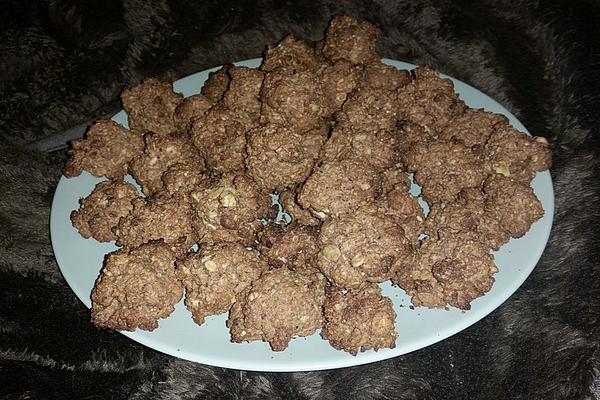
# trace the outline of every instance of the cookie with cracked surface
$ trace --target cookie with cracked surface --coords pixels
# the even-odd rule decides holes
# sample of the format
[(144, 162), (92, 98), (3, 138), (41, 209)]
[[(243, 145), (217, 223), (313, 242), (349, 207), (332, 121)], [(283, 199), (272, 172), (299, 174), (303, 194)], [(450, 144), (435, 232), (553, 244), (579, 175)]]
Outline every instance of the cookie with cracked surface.
[(221, 105), (216, 105), (205, 114), (199, 118), (195, 119), (190, 130), (190, 135), (193, 143), (199, 153), (205, 160), (208, 167), (221, 173), (240, 172), (245, 170), (244, 160), (246, 156), (246, 138), (245, 133), (255, 126), (253, 124), (249, 124), (248, 120), (240, 120), (235, 112)]
[(486, 180), (483, 190), (486, 194), (485, 209), (485, 213), (491, 218), (498, 222), (505, 231), (512, 237), (517, 238), (523, 236), (530, 228), (532, 224), (538, 220), (544, 215), (544, 211), (540, 202), (530, 185), (499, 175), (493, 175)]
[(452, 118), (446, 126), (438, 132), (438, 138), (444, 140), (460, 140), (468, 147), (479, 146), (481, 149), (495, 130), (503, 128), (508, 125), (508, 120), (504, 115), (488, 112), (482, 109), (477, 109), (467, 108), (464, 113), (459, 114)]
[(396, 90), (412, 80), (410, 73), (406, 70), (399, 69), (394, 66), (386, 64), (380, 61), (366, 64), (362, 73), (361, 86), (375, 89)]
[(266, 123), (268, 122), (289, 127), (302, 132), (317, 128), (323, 124), (323, 119), (328, 113), (323, 94), (321, 83), (311, 71), (297, 70), (287, 67), (281, 67), (266, 73), (260, 95), (262, 103), (261, 114), (261, 122)]
[(324, 162), (334, 162), (341, 159), (350, 158), (365, 163), (369, 164), (378, 172), (385, 170), (399, 164), (400, 158), (398, 136), (394, 130), (363, 131), (342, 125), (337, 125), (333, 129), (329, 138), (322, 148), (320, 155), (320, 160)]
[(497, 174), (526, 183), (530, 182), (538, 171), (543, 171), (549, 169), (552, 163), (552, 156), (548, 140), (543, 137), (531, 137), (515, 129), (508, 125), (494, 131), (484, 146), (484, 151), (486, 168), (489, 174)]
[(274, 46), (269, 46), (265, 52), (263, 60), (260, 69), (264, 71), (271, 71), (281, 67), (290, 67), (296, 69), (315, 71), (320, 67), (320, 63), (316, 56), (313, 48), (309, 44), (302, 40), (296, 38), (292, 35), (287, 35), (279, 42)]
[(174, 114), (174, 124), (179, 135), (187, 136), (194, 120), (199, 117), (205, 114), (214, 104), (205, 96), (200, 94), (196, 94), (186, 98), (176, 107)]
[(510, 240), (510, 235), (502, 226), (501, 222), (490, 213), (486, 211), (486, 196), (479, 187), (460, 190), (454, 201), (446, 203), (435, 203), (430, 205), (430, 211), (426, 221), (426, 230), (429, 236), (439, 239), (459, 234), (473, 234), (477, 239), (491, 248), (497, 250)]
[(341, 111), (335, 114), (336, 121), (346, 127), (366, 132), (373, 132), (381, 130), (388, 131), (394, 130), (398, 117), (397, 95), (395, 91), (387, 89), (377, 89), (369, 87), (360, 87), (349, 95), (342, 107)]
[(341, 108), (351, 92), (359, 85), (361, 72), (359, 67), (344, 59), (340, 59), (334, 63), (321, 69), (319, 73), (323, 89), (323, 94), (325, 97), (325, 104), (327, 108), (327, 115), (330, 115)]
[(247, 124), (253, 124), (258, 121), (260, 116), (261, 106), (259, 99), (259, 95), (262, 85), (264, 77), (264, 73), (257, 69), (240, 66), (232, 66), (228, 71), (230, 78), (228, 89), (224, 93), (222, 102), (225, 107), (233, 111), (237, 116), (238, 120), (248, 120)]
[(287, 226), (277, 225), (273, 225), (259, 234), (259, 244), (258, 248), (262, 255), (266, 257), (269, 263), (275, 267), (285, 267), (298, 272), (311, 274), (317, 272), (316, 261), (320, 249), (318, 241), (318, 227), (302, 225), (294, 223)]
[(229, 69), (234, 66), (231, 64), (227, 64), (215, 71), (209, 73), (208, 78), (201, 89), (201, 94), (205, 96), (210, 102), (214, 104), (221, 100), (229, 85), (230, 79), (228, 72)]

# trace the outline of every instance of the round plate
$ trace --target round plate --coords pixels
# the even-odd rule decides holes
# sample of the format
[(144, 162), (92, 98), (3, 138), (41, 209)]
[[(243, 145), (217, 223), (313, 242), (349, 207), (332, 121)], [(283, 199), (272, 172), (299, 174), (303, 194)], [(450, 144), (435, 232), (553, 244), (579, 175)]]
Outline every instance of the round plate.
[[(464, 312), (454, 308), (448, 309), (409, 308), (410, 299), (402, 290), (387, 283), (382, 284), (383, 294), (391, 298), (397, 315), (396, 326), (398, 336), (395, 348), (363, 352), (355, 356), (334, 349), (316, 333), (310, 337), (293, 339), (284, 352), (273, 352), (265, 342), (231, 343), (225, 323), (227, 315), (208, 317), (202, 326), (196, 325), (181, 300), (171, 317), (159, 321), (159, 328), (152, 332), (140, 331), (122, 333), (126, 336), (153, 349), (181, 358), (215, 366), (254, 371), (300, 371), (319, 370), (359, 365), (386, 359), (426, 347), (461, 331), (484, 317), (499, 306), (516, 291), (534, 268), (544, 249), (550, 233), (554, 209), (553, 187), (549, 171), (537, 174), (531, 184), (545, 211), (545, 215), (531, 227), (530, 231), (520, 239), (513, 239), (494, 254), (499, 269), (492, 289), (484, 296), (473, 301), (471, 310)], [(102, 265), (104, 255), (118, 248), (112, 243), (100, 243), (92, 239), (83, 239), (72, 225), (69, 218), (71, 211), (78, 208), (78, 199), (87, 196), (100, 180), (84, 172), (81, 176), (69, 179), (62, 177), (57, 187), (52, 206), (50, 223), (52, 244), (58, 264), (67, 282), (75, 293), (87, 307), (91, 306), (90, 294)], [(501, 105), (483, 93), (462, 82), (452, 79), (461, 98), (470, 106), (506, 115), (514, 127), (526, 133), (525, 127)], [(198, 93), (208, 75), (215, 68), (188, 76), (174, 83), (174, 88), (186, 96)], [(414, 65), (392, 60), (382, 60), (401, 69), (413, 69)], [(112, 118), (127, 127), (126, 114), (122, 110)], [(261, 59), (251, 59), (236, 64), (256, 68)]]

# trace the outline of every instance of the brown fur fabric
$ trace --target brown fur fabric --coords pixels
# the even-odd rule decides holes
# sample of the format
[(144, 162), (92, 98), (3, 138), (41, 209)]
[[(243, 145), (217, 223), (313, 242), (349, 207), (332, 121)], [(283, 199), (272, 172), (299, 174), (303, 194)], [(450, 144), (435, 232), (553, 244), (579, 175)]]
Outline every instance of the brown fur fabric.
[[(232, 1), (142, 0), (38, 0), (27, 2), (0, 0), (0, 373), (0, 399), (153, 399), (292, 399), (600, 399), (600, 140), (600, 78), (600, 5), (597, 1), (469, 0), (311, 1), (236, 0)], [(535, 134), (549, 137), (555, 157), (554, 178), (557, 211), (551, 240), (538, 266), (522, 288), (494, 313), (470, 328), (442, 342), (413, 353), (371, 365), (332, 371), (281, 374), (244, 372), (199, 365), (160, 354), (115, 333), (98, 330), (89, 323), (89, 313), (67, 286), (55, 263), (48, 234), (49, 210), (65, 153), (42, 154), (22, 147), (31, 141), (54, 135), (119, 109), (118, 95), (122, 88), (152, 74), (172, 80), (223, 62), (259, 56), (267, 43), (273, 42), (289, 31), (305, 39), (319, 39), (331, 16), (342, 13), (359, 16), (383, 27), (383, 54), (387, 57), (434, 66), (481, 89), (505, 105)]]

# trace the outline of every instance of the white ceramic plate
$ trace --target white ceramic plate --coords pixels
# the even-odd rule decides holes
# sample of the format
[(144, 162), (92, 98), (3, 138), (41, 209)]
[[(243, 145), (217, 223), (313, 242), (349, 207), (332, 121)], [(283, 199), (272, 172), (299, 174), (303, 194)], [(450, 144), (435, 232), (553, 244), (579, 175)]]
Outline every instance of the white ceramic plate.
[[(403, 291), (386, 283), (382, 285), (383, 293), (393, 300), (397, 315), (396, 328), (399, 333), (395, 348), (363, 352), (355, 357), (333, 348), (316, 333), (311, 337), (294, 339), (284, 352), (272, 352), (267, 343), (259, 342), (236, 344), (230, 342), (229, 333), (225, 325), (226, 315), (209, 317), (203, 326), (196, 325), (181, 301), (169, 318), (160, 320), (159, 328), (152, 332), (140, 331), (122, 333), (129, 338), (164, 353), (205, 364), (236, 369), (262, 371), (303, 371), (328, 369), (358, 365), (386, 359), (420, 349), (442, 340), (472, 325), (494, 310), (516, 291), (534, 268), (544, 249), (550, 233), (554, 209), (553, 187), (549, 172), (537, 173), (532, 185), (545, 210), (545, 216), (535, 223), (524, 237), (511, 241), (494, 255), (499, 271), (495, 276), (496, 281), (489, 293), (473, 302), (470, 311), (419, 308), (409, 309), (410, 299)], [(78, 177), (69, 179), (62, 177), (56, 189), (51, 212), (51, 235), (54, 252), (63, 275), (74, 292), (87, 307), (91, 306), (90, 294), (101, 267), (105, 254), (118, 248), (112, 243), (100, 243), (92, 239), (83, 239), (72, 225), (69, 218), (71, 211), (78, 208), (78, 199), (87, 196), (101, 179), (85, 173)], [(506, 115), (514, 127), (526, 133), (525, 127), (511, 114), (493, 99), (464, 83), (453, 79), (456, 90), (464, 101), (470, 106)], [(194, 74), (174, 83), (175, 90), (188, 96), (198, 92), (212, 69)], [(413, 69), (414, 65), (392, 60), (383, 61), (402, 69)], [(114, 116), (114, 120), (127, 126), (126, 114), (122, 111)], [(260, 58), (237, 63), (244, 66), (257, 67), (260, 63)]]

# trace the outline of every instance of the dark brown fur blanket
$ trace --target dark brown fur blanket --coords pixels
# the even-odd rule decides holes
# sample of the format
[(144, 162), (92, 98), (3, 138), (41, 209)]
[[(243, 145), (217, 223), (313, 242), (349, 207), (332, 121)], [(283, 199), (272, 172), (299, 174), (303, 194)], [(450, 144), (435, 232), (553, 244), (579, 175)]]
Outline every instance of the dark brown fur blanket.
[[(307, 1), (239, 0), (233, 1), (143, 0), (0, 0), (0, 399), (258, 399), (600, 399), (600, 2), (588, 0), (469, 0)], [(366, 366), (320, 372), (275, 374), (227, 370), (188, 362), (158, 353), (115, 333), (97, 330), (90, 324), (88, 311), (67, 286), (57, 267), (50, 244), (48, 224), (52, 196), (65, 156), (63, 151), (43, 152), (98, 117), (118, 110), (118, 95), (122, 88), (152, 74), (171, 80), (227, 61), (258, 57), (266, 46), (289, 32), (308, 40), (321, 37), (330, 17), (341, 13), (352, 14), (379, 25), (384, 33), (383, 56), (416, 63), (427, 63), (486, 92), (512, 111), (534, 133), (551, 140), (555, 161), (552, 172), (556, 193), (556, 213), (552, 236), (540, 263), (520, 290), (496, 311), (470, 328), (442, 342), (407, 355)]]

